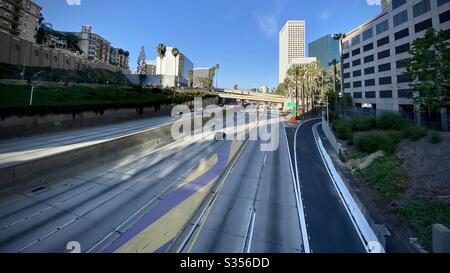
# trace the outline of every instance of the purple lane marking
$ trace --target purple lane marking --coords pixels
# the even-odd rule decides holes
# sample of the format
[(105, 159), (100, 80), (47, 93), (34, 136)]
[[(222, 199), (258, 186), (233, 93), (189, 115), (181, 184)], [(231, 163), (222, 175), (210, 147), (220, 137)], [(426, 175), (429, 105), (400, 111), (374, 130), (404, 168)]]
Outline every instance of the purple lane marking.
[(159, 219), (181, 203), (193, 195), (200, 189), (207, 185), (210, 181), (224, 171), (228, 162), (228, 156), (230, 151), (231, 143), (227, 141), (217, 152), (218, 162), (208, 171), (194, 180), (190, 183), (171, 192), (166, 196), (150, 211), (126, 232), (121, 236), (110, 246), (103, 251), (106, 253), (111, 253), (115, 251), (134, 237)]

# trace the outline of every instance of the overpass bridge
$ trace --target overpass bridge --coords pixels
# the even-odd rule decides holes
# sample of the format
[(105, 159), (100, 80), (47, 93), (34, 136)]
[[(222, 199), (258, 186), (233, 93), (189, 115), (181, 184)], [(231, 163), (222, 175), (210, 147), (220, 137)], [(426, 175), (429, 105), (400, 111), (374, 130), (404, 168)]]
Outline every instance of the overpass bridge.
[(219, 93), (219, 97), (223, 99), (234, 99), (244, 101), (262, 102), (267, 103), (280, 104), (284, 109), (288, 109), (288, 104), (291, 100), (288, 98), (281, 96), (272, 94), (252, 92), (253, 91), (230, 90), (226, 90), (222, 93)]

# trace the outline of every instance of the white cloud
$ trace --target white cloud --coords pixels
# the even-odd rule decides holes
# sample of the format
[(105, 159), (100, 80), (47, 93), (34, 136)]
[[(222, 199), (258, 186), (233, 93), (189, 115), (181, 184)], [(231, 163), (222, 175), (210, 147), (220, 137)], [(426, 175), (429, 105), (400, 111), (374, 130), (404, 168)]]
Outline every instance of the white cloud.
[(381, 5), (381, 0), (366, 0), (368, 5), (372, 6), (377, 5)]
[(261, 31), (269, 37), (273, 36), (278, 30), (278, 24), (275, 18), (271, 16), (267, 16), (263, 15), (262, 16), (258, 16), (257, 21), (258, 19), (258, 24)]
[(71, 6), (77, 5), (78, 6), (82, 5), (81, 4), (81, 0), (66, 0), (67, 4)]

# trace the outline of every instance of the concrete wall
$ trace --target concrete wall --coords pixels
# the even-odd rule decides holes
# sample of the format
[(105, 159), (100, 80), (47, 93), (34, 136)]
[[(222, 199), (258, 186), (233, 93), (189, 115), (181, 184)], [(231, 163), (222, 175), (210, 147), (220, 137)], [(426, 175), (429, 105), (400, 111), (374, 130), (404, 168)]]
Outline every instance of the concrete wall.
[[(107, 110), (102, 113), (96, 113), (92, 111), (79, 113), (74, 115), (70, 114), (61, 114), (38, 116), (10, 116), (0, 121), (0, 139), (5, 139), (17, 137), (21, 137), (54, 132), (83, 128), (92, 127), (139, 119), (163, 116), (171, 114), (172, 105), (163, 104), (156, 106), (143, 108), (141, 114), (138, 108), (131, 108), (113, 109)], [(202, 100), (206, 104), (218, 104), (218, 98), (211, 98)], [(191, 107), (193, 102), (184, 103)]]
[(78, 70), (88, 68), (104, 69), (112, 71), (118, 71), (118, 68), (112, 65), (105, 63), (95, 63), (88, 60), (67, 50), (59, 49), (54, 49), (22, 39), (13, 36), (4, 32), (0, 32), (0, 63), (3, 63), (15, 65), (23, 65), (37, 67), (50, 67), (55, 69)]

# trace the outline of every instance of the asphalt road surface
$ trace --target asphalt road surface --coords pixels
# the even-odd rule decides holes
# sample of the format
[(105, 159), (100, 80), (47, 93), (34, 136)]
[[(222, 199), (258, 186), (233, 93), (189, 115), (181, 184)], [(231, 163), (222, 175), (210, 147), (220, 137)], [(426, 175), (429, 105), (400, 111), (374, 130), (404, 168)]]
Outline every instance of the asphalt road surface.
[[(349, 216), (327, 171), (318, 149), (316, 145), (312, 129), (314, 125), (321, 121), (316, 120), (307, 122), (298, 129), (297, 135), (295, 135), (295, 128), (291, 128), (287, 131), (290, 141), (292, 158), (296, 157), (298, 164), (298, 171), (301, 193), (303, 202), (308, 235), (311, 253), (361, 253), (365, 252), (364, 246)], [(294, 154), (294, 138), (297, 145), (297, 154)]]
[(302, 243), (298, 211), (294, 189), (294, 181), (292, 174), (283, 126), (280, 123), (280, 141), (279, 148), (272, 152), (261, 152), (261, 141), (250, 141), (227, 178), (226, 178), (222, 189), (204, 220), (191, 236), (182, 252), (207, 253), (295, 253), (302, 252)]

